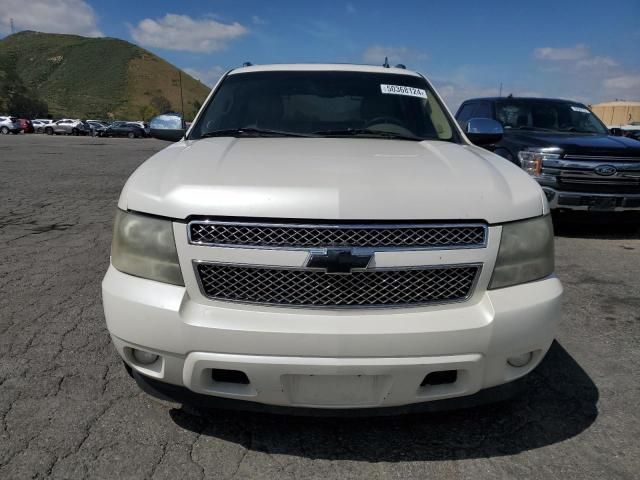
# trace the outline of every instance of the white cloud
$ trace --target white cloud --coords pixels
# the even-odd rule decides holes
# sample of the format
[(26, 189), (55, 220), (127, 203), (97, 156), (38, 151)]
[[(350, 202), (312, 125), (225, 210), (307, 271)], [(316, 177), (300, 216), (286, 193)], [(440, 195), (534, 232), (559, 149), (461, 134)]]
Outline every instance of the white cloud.
[(253, 24), (258, 25), (264, 25), (268, 24), (268, 21), (265, 19), (257, 15), (253, 15), (251, 18)]
[(32, 30), (49, 33), (61, 33), (76, 34), (95, 37), (104, 35), (97, 26), (97, 17), (92, 7), (83, 0), (0, 0), (0, 34), (7, 34), (11, 33), (10, 23), (12, 18), (16, 31), (27, 30)]
[(604, 80), (603, 84), (605, 88), (612, 89), (620, 89), (624, 90), (635, 89), (639, 90), (635, 93), (640, 95), (640, 74), (626, 74), (615, 77), (609, 78)]
[(543, 61), (552, 62), (563, 68), (569, 67), (577, 69), (605, 69), (619, 65), (616, 61), (610, 57), (606, 56), (593, 56), (589, 47), (583, 44), (579, 44), (573, 47), (563, 48), (554, 48), (550, 47), (536, 48), (534, 51), (534, 57), (539, 60)]
[(609, 57), (603, 56), (596, 56), (592, 57), (579, 60), (576, 64), (577, 67), (582, 68), (610, 67), (617, 66), (618, 64), (615, 60)]
[(214, 66), (206, 70), (203, 70), (191, 68), (185, 68), (184, 71), (196, 79), (200, 81), (209, 87), (213, 87), (218, 80), (226, 71), (223, 67), (219, 66)]
[(590, 54), (589, 49), (585, 44), (579, 44), (573, 47), (563, 48), (556, 48), (548, 47), (536, 48), (534, 51), (534, 57), (541, 60), (562, 61), (575, 61), (587, 58)]
[(380, 65), (384, 63), (386, 57), (391, 65), (399, 62), (422, 61), (428, 59), (428, 55), (426, 53), (410, 49), (404, 46), (398, 47), (375, 45), (368, 48), (363, 54), (362, 58), (365, 63)]
[(148, 18), (141, 21), (134, 27), (130, 27), (132, 38), (141, 45), (171, 50), (177, 50), (208, 53), (224, 49), (230, 41), (240, 37), (247, 33), (247, 28), (236, 22), (227, 24), (208, 18), (198, 20), (185, 15), (168, 14), (158, 20)]

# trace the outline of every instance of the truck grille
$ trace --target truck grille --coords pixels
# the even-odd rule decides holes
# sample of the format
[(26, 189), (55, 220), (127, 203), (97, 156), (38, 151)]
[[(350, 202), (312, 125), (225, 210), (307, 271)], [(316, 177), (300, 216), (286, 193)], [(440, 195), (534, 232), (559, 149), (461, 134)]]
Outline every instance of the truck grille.
[(332, 275), (322, 271), (299, 268), (286, 268), (208, 263), (196, 263), (196, 270), (202, 291), (206, 297), (216, 300), (283, 306), (336, 307), (410, 306), (457, 301), (470, 297), (481, 267), (477, 265), (463, 265), (393, 270), (385, 269), (355, 272), (345, 275)]
[[(556, 187), (561, 191), (607, 194), (640, 194), (640, 158), (632, 157), (627, 158), (622, 157), (576, 155), (565, 155), (564, 159), (545, 160), (540, 178), (543, 184)], [(602, 175), (597, 173), (598, 166), (608, 166), (616, 168), (612, 175)], [(552, 180), (551, 184), (543, 183), (548, 180)]]
[(277, 248), (367, 247), (376, 248), (471, 248), (484, 246), (486, 241), (486, 226), (477, 224), (457, 225), (412, 225), (387, 225), (383, 224), (365, 225), (334, 225), (318, 224), (314, 225), (233, 223), (210, 221), (193, 221), (188, 224), (189, 241), (193, 244), (217, 246), (239, 246)]

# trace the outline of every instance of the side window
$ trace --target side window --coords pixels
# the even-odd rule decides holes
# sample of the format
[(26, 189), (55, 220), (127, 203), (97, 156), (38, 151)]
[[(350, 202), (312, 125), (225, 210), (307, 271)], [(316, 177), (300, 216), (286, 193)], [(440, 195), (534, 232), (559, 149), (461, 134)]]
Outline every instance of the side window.
[(465, 103), (461, 108), (456, 116), (456, 119), (461, 126), (468, 121), (471, 117), (473, 111), (476, 104), (474, 103)]
[(488, 102), (479, 102), (476, 106), (475, 110), (473, 111), (472, 118), (493, 118), (491, 104)]

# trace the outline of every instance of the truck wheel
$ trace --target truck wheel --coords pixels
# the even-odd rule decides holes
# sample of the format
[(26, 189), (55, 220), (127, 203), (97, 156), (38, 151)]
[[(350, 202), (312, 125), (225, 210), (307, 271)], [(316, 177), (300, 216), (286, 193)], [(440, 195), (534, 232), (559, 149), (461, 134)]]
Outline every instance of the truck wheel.
[(9, 134), (9, 129), (5, 126), (1, 128), (0, 131), (1, 134), (5, 135)]

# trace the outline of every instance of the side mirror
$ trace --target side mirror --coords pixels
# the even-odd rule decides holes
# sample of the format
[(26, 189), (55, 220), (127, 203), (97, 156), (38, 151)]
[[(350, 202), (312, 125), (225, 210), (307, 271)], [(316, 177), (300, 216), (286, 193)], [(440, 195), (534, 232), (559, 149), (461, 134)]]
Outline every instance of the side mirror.
[(620, 128), (615, 127), (610, 129), (610, 134), (614, 136), (624, 136), (624, 133), (622, 129)]
[(149, 123), (150, 127), (150, 135), (155, 138), (168, 141), (176, 142), (183, 138), (186, 132), (185, 124), (181, 116), (173, 114), (162, 114), (151, 119)]
[(504, 131), (501, 123), (495, 120), (486, 118), (472, 118), (467, 123), (465, 133), (471, 142), (477, 145), (487, 145), (497, 143), (502, 139)]

